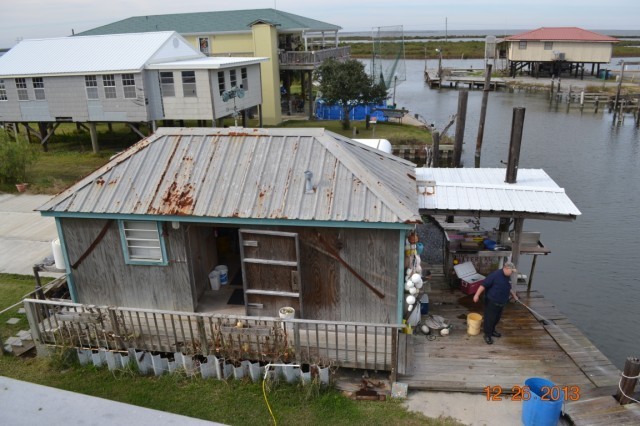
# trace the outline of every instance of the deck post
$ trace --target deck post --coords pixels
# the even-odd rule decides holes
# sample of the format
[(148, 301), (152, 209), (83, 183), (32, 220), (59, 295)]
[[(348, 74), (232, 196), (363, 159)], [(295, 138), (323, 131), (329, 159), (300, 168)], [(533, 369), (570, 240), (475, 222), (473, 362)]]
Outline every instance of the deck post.
[(398, 333), (399, 333), (397, 329), (392, 329), (392, 344), (391, 363), (391, 367), (390, 382), (392, 383), (397, 380), (398, 360)]
[(625, 405), (630, 403), (633, 401), (625, 395), (631, 395), (635, 392), (635, 387), (638, 381), (638, 377), (640, 374), (640, 359), (636, 357), (628, 357), (624, 365), (623, 376), (620, 382), (619, 388), (616, 394), (616, 399), (619, 401), (620, 405)]
[(89, 122), (88, 125), (90, 130), (90, 134), (93, 153), (98, 153), (99, 151), (99, 147), (97, 130), (95, 122)]
[(204, 322), (204, 318), (201, 316), (197, 316), (196, 319), (197, 323), (197, 327), (200, 341), (200, 347), (202, 352), (205, 357), (210, 354), (208, 342), (207, 341), (206, 330)]
[(35, 304), (28, 301), (24, 301), (25, 312), (29, 323), (31, 335), (34, 343), (36, 347), (36, 351), (38, 356), (47, 356), (49, 353), (46, 348), (42, 341), (40, 330), (38, 326), (39, 322), (38, 318), (39, 318)]
[(300, 323), (296, 322), (292, 323), (293, 327), (294, 346), (295, 354), (295, 358), (298, 363), (301, 363), (302, 361), (300, 354), (301, 354), (300, 333)]

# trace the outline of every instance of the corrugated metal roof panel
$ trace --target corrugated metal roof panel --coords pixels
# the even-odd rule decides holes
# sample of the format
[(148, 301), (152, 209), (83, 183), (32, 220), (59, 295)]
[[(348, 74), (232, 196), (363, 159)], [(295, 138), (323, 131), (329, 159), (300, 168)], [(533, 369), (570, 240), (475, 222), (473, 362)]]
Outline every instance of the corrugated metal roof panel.
[[(134, 34), (121, 34), (97, 36), (38, 39), (23, 40), (0, 58), (0, 75), (7, 76), (34, 75), (50, 75), (88, 73), (121, 72), (132, 72), (142, 70), (147, 62), (172, 38), (180, 38), (180, 56), (184, 56), (186, 43), (177, 33), (171, 31)], [(204, 56), (194, 49), (190, 48), (194, 56)]]
[(153, 31), (176, 31), (182, 34), (211, 34), (229, 32), (251, 32), (250, 24), (259, 20), (263, 20), (276, 24), (278, 32), (285, 32), (295, 30), (320, 31), (336, 31), (342, 29), (339, 26), (274, 9), (251, 9), (249, 10), (240, 10), (205, 12), (142, 16), (132, 17), (83, 32), (79, 35), (89, 35), (144, 32)]
[(542, 27), (537, 29), (510, 36), (505, 38), (506, 41), (516, 41), (520, 40), (535, 41), (580, 41), (603, 42), (616, 42), (620, 41), (616, 38), (575, 27)]
[[(414, 165), (344, 138), (322, 129), (180, 129), (167, 128), (138, 143), (89, 176), (41, 207), (42, 211), (86, 213), (181, 215), (208, 217), (407, 223), (419, 222), (414, 171)], [(304, 173), (308, 169), (313, 174), (314, 193), (306, 194)], [(376, 167), (375, 173), (370, 167), (373, 163)]]
[(431, 212), (456, 210), (491, 213), (531, 213), (545, 215), (563, 216), (569, 218), (582, 214), (566, 194), (542, 169), (519, 169), (516, 184), (505, 183), (506, 169), (416, 168), (419, 193), (419, 208)]

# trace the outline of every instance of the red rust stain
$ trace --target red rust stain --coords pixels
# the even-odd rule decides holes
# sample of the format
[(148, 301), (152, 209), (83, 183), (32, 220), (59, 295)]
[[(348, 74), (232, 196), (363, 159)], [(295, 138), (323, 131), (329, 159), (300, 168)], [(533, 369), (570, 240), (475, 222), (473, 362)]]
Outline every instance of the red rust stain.
[(191, 214), (194, 201), (193, 198), (194, 187), (191, 183), (187, 183), (183, 187), (179, 188), (177, 182), (174, 181), (167, 189), (161, 200), (163, 205), (158, 209), (154, 208), (150, 208), (148, 212), (151, 213), (159, 213), (171, 215), (187, 215)]
[(100, 186), (104, 185), (105, 181), (102, 177), (101, 177), (96, 180), (96, 184)]
[(116, 178), (112, 179), (108, 182), (108, 185), (113, 185), (117, 183), (118, 179)]

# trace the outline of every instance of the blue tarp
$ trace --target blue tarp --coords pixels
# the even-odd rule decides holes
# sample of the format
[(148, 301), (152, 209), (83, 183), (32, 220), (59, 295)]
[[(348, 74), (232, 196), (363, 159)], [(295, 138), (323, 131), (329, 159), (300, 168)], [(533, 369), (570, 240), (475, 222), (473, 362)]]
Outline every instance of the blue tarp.
[[(371, 111), (377, 108), (387, 108), (386, 102), (378, 105), (371, 104), (363, 106), (357, 106), (351, 110), (349, 117), (350, 120), (365, 120), (367, 113), (372, 117), (376, 117), (379, 122), (387, 121), (387, 117), (384, 116), (382, 112), (378, 111), (373, 112)], [(316, 103), (316, 118), (323, 120), (341, 120), (343, 117), (343, 111), (341, 107), (336, 105), (332, 106), (328, 105), (324, 100), (318, 100)]]

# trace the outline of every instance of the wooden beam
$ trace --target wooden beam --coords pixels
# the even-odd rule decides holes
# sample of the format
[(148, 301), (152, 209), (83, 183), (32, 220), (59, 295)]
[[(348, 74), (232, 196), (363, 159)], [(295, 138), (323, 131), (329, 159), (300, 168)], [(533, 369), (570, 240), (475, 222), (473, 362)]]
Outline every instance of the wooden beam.
[(143, 139), (146, 138), (146, 134), (145, 136), (133, 123), (127, 123), (131, 130)]

